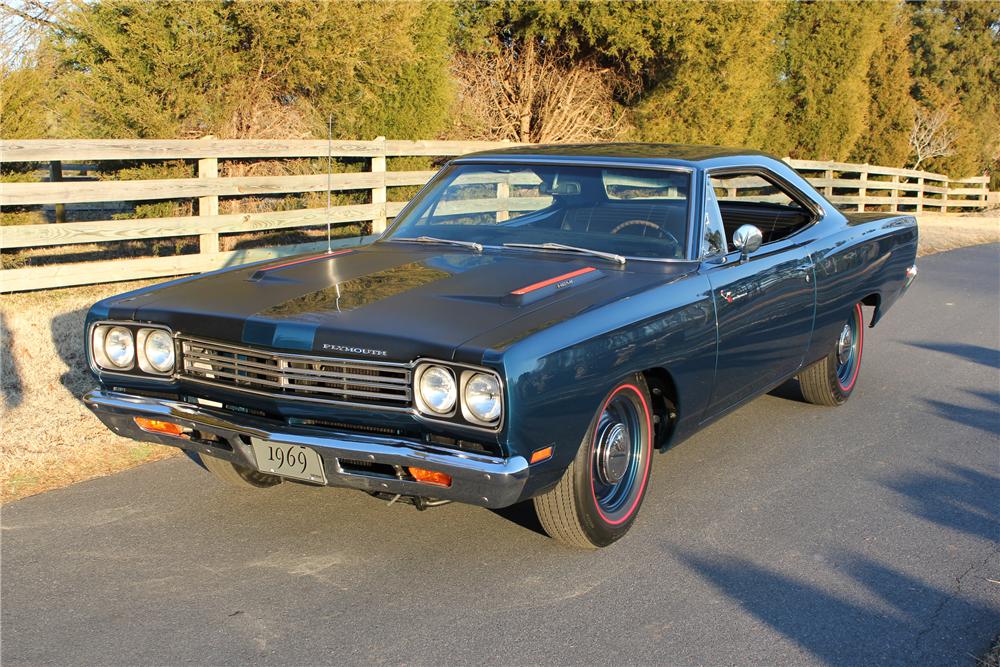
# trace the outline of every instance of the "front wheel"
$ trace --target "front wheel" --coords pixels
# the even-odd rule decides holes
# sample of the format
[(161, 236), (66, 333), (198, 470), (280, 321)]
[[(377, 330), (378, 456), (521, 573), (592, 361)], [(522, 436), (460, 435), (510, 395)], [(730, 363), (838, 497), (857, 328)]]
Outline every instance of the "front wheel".
[(652, 413), (648, 389), (642, 377), (637, 375), (618, 385), (606, 398), (592, 421), (576, 456), (555, 488), (546, 494), (534, 498), (534, 505), (542, 526), (551, 537), (570, 546), (589, 549), (606, 546), (624, 536), (634, 522), (644, 496), (650, 472), (652, 453)]
[(808, 367), (799, 374), (800, 388), (805, 399), (810, 403), (827, 406), (837, 406), (846, 402), (854, 388), (859, 374), (863, 347), (864, 325), (861, 303), (857, 303), (854, 307), (850, 316), (841, 330), (833, 347), (827, 356)]

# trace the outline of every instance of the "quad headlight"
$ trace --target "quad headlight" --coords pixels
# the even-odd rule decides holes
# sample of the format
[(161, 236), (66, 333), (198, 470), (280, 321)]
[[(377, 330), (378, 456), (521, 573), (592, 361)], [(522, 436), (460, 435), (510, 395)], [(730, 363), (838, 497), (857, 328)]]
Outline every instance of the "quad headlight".
[(440, 364), (428, 362), (417, 365), (414, 375), (414, 391), (417, 410), (426, 416), (454, 421), (458, 424), (495, 429), (499, 428), (503, 410), (502, 385), (498, 375), (491, 372), (461, 365), (454, 366), (445, 362)]
[(495, 421), (499, 418), (501, 411), (501, 390), (498, 378), (494, 375), (482, 373), (471, 374), (465, 381), (464, 388), (464, 406), (473, 417), (481, 422), (490, 423)]
[(417, 387), (418, 403), (429, 412), (440, 415), (449, 414), (457, 402), (458, 394), (457, 383), (451, 370), (442, 366), (429, 365), (421, 368), (418, 375)]
[(105, 358), (111, 367), (119, 369), (127, 369), (131, 367), (135, 357), (135, 345), (131, 330), (118, 326), (108, 328), (103, 338), (101, 349)]
[(170, 332), (166, 329), (157, 327), (133, 326), (128, 323), (101, 323), (92, 327), (90, 339), (91, 358), (96, 369), (120, 373), (127, 372), (139, 375), (168, 376), (173, 372), (175, 365), (174, 341)]
[(141, 369), (147, 372), (168, 373), (173, 370), (175, 361), (174, 342), (167, 330), (144, 328), (139, 330), (137, 338), (140, 344), (139, 364)]

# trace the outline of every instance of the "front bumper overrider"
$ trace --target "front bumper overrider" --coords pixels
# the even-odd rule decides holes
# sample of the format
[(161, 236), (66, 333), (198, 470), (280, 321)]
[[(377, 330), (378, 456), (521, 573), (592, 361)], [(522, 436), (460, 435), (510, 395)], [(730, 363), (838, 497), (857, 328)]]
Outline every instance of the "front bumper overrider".
[[(257, 468), (250, 440), (254, 438), (280, 444), (306, 446), (317, 452), (323, 461), (328, 486), (353, 488), (369, 492), (449, 500), (493, 508), (505, 507), (520, 501), (529, 475), (527, 461), (521, 456), (503, 458), (446, 449), (411, 439), (297, 427), (243, 415), (232, 415), (184, 402), (95, 389), (84, 396), (84, 402), (114, 433), (137, 440), (178, 447), (192, 452), (218, 457), (253, 469)], [(401, 468), (412, 466), (442, 472), (452, 477), (451, 487), (443, 487), (381, 474), (363, 472), (355, 467), (341, 465), (341, 459)], [(136, 416), (177, 424), (193, 432), (188, 438), (144, 431), (135, 423)]]

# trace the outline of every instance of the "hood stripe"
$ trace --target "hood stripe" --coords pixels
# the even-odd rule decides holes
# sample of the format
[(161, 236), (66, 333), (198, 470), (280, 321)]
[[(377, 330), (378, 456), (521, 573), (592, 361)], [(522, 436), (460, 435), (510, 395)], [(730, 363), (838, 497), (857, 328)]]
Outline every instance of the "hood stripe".
[(596, 269), (591, 266), (571, 272), (567, 273), (517, 289), (511, 292), (512, 295), (523, 295), (543, 288), (559, 282), (595, 271)]
[(256, 271), (251, 277), (251, 279), (258, 279), (268, 272), (295, 265), (344, 254), (352, 252), (352, 249), (345, 249), (343, 250), (333, 251), (294, 260), (270, 266)]

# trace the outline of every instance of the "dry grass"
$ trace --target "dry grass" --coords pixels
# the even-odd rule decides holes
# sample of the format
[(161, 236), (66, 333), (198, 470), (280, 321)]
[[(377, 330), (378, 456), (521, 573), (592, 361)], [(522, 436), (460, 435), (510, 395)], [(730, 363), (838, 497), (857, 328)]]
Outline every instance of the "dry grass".
[(989, 650), (983, 655), (976, 659), (976, 663), (977, 667), (1000, 667), (1000, 634), (994, 640)]
[[(87, 307), (100, 298), (132, 289), (147, 283), (120, 283), (116, 284), (0, 296), (0, 370), (2, 374), (2, 422), (0, 426), (0, 503), (94, 477), (109, 474), (149, 461), (175, 455), (176, 449), (134, 442), (110, 433), (78, 400), (95, 383), (86, 369), (82, 345), (83, 320)], [(920, 215), (920, 255), (924, 255), (963, 246), (1000, 241), (1000, 217)]]
[(7, 501), (97, 476), (109, 474), (152, 460), (174, 455), (178, 450), (131, 441), (115, 435), (103, 426), (78, 399), (95, 384), (87, 369), (82, 344), (84, 318), (87, 308), (98, 299), (134, 288), (147, 283), (121, 283), (99, 286), (0, 296), (0, 375), (2, 379), (2, 424), (0, 428), (0, 501)]
[(1000, 242), (1000, 212), (994, 210), (986, 214), (960, 215), (918, 214), (919, 235), (920, 233), (918, 255), (922, 256), (966, 246)]

